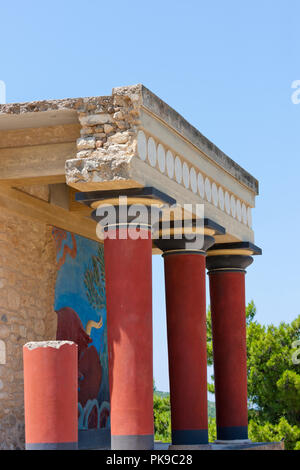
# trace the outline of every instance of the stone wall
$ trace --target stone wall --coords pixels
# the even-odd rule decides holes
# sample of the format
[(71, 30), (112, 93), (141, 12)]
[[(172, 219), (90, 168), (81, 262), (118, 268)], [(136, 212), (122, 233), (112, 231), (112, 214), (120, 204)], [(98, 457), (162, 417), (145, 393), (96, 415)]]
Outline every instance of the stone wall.
[(56, 272), (55, 248), (51, 235), (51, 227), (27, 218), (21, 218), (6, 210), (1, 208), (0, 215), (0, 344), (1, 348), (0, 361), (0, 449), (24, 449), (24, 415), (22, 346), (29, 341), (39, 341), (49, 339), (55, 339), (56, 331), (56, 314), (53, 309)]
[(114, 88), (111, 97), (89, 100), (77, 109), (79, 121), (81, 125), (80, 137), (77, 141), (77, 154), (75, 159), (66, 160), (66, 179), (68, 184), (79, 189), (81, 183), (97, 183), (101, 181), (113, 181), (119, 183), (128, 178), (131, 170), (131, 160), (137, 153), (137, 130), (140, 123), (138, 107), (141, 101), (140, 86)]

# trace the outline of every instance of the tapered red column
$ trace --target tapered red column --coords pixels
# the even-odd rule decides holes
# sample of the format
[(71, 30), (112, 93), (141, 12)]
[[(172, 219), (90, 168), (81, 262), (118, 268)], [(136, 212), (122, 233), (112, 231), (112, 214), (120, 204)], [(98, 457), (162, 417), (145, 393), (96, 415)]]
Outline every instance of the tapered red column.
[(253, 260), (252, 256), (242, 255), (216, 255), (217, 251), (213, 248), (214, 256), (208, 256), (207, 260), (210, 288), (212, 327), (214, 372), (217, 433), (217, 440), (239, 440), (248, 438), (247, 382), (246, 322), (245, 311), (245, 269)]
[(92, 191), (84, 193), (77, 193), (77, 200), (93, 208), (92, 218), (98, 222), (97, 235), (104, 240), (104, 252), (106, 283), (108, 352), (111, 422), (111, 449), (154, 449), (153, 393), (152, 296), (152, 239), (151, 228), (161, 215), (161, 208), (177, 203), (174, 199), (153, 187), (114, 190)]
[(205, 252), (191, 252), (184, 250), (164, 253), (168, 343), (171, 411), (172, 433), (172, 443), (176, 445), (185, 444), (204, 444), (208, 442), (207, 388), (206, 324), (205, 275)]
[(108, 351), (111, 418), (111, 449), (152, 449), (154, 428), (153, 419), (153, 373), (152, 340), (152, 245), (150, 230), (142, 227), (140, 232), (144, 232), (143, 237), (136, 239), (130, 238), (130, 228), (116, 228), (116, 238), (106, 238), (104, 242), (105, 269), (106, 275)]
[(159, 237), (156, 241), (156, 245), (164, 252), (165, 282), (167, 321), (171, 413), (172, 445), (189, 445), (206, 444), (208, 440), (208, 423), (206, 329), (206, 291), (205, 287), (206, 279), (205, 265), (206, 251), (214, 242), (214, 234), (224, 234), (224, 228), (209, 219), (186, 219), (182, 228), (181, 221), (174, 220), (168, 228), (168, 223), (161, 222), (159, 226)]

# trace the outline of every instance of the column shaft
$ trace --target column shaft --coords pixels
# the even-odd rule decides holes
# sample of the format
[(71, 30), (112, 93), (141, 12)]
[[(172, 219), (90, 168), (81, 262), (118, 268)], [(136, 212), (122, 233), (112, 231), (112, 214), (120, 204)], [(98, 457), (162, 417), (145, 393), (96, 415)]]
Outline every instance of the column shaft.
[(78, 349), (76, 344), (68, 341), (30, 342), (23, 346), (24, 380), (25, 435), (26, 449), (31, 450), (66, 450), (77, 449), (78, 445)]
[(172, 433), (172, 443), (177, 445), (184, 444), (202, 444), (208, 442), (207, 389), (206, 323), (205, 274), (205, 253), (184, 253), (178, 254), (170, 252), (164, 253), (167, 321), (170, 388)]
[(247, 365), (246, 342), (245, 295), (245, 271), (219, 271), (209, 272), (210, 286), (213, 345), (214, 371), (217, 429), (217, 439), (222, 440), (247, 439), (248, 435), (247, 430), (248, 421), (247, 404)]
[(106, 238), (104, 242), (104, 249), (106, 281), (108, 348), (110, 396), (111, 414), (111, 449), (153, 449), (153, 435), (154, 431), (153, 416), (153, 376), (152, 337), (152, 242), (150, 233), (147, 229), (147, 238), (131, 239), (127, 228), (121, 228), (116, 230), (116, 239)]

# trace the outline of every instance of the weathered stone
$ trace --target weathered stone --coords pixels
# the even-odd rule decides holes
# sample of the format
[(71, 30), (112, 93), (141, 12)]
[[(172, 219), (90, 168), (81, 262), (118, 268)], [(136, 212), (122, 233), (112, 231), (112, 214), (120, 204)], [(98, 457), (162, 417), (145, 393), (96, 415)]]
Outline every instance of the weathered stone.
[(126, 150), (122, 149), (118, 145), (109, 147), (110, 154), (102, 149), (99, 149), (93, 153), (92, 157), (85, 159), (68, 160), (66, 163), (66, 172), (68, 176), (69, 185), (72, 181), (77, 182), (83, 181), (98, 182), (110, 180), (125, 180), (131, 178), (131, 156), (127, 154)]
[(17, 421), (15, 415), (11, 414), (7, 414), (3, 420), (2, 423), (2, 425), (11, 427), (16, 425)]
[(111, 115), (109, 114), (95, 114), (91, 115), (86, 115), (78, 118), (82, 126), (90, 126), (102, 124), (112, 122), (113, 120)]
[(122, 129), (126, 129), (130, 127), (129, 126), (126, 122), (127, 121), (120, 120), (122, 121), (116, 121), (116, 123), (118, 127), (118, 128)]
[(35, 322), (34, 326), (34, 330), (36, 334), (41, 335), (43, 335), (45, 331), (45, 326), (44, 322), (40, 319), (37, 319)]
[(105, 134), (107, 134), (111, 133), (114, 129), (115, 128), (111, 125), (107, 124), (104, 125), (104, 130)]
[(13, 310), (17, 310), (19, 308), (20, 304), (20, 296), (18, 292), (14, 289), (10, 289), (12, 288), (8, 289), (7, 296), (8, 307)]
[(93, 150), (84, 150), (79, 152), (78, 151), (77, 156), (79, 158), (87, 158), (92, 155)]
[(0, 325), (0, 338), (3, 339), (7, 338), (8, 337), (10, 333), (10, 329), (5, 325)]
[(104, 131), (104, 126), (96, 126), (92, 129), (94, 129), (94, 133), (103, 133)]
[(96, 139), (102, 139), (106, 138), (106, 134), (103, 132), (101, 133), (95, 133), (94, 136)]
[[(0, 389), (0, 449), (11, 449), (24, 448), (24, 415), (22, 346), (29, 341), (51, 339), (55, 338), (57, 317), (53, 309), (54, 293), (56, 274), (56, 261), (55, 248), (51, 233), (52, 229), (44, 224), (22, 216), (15, 218), (3, 207), (0, 213), (0, 226), (5, 227), (9, 234), (12, 229), (15, 235), (14, 242), (10, 236), (0, 244), (1, 272), (1, 278), (5, 279), (7, 285), (3, 288), (1, 296), (0, 333), (0, 374), (1, 378)], [(42, 286), (45, 295), (41, 296), (39, 286)], [(44, 319), (39, 318), (41, 312)]]
[(120, 144), (124, 144), (128, 142), (129, 138), (129, 134), (126, 132), (120, 133), (120, 132), (113, 135), (108, 138), (109, 142)]
[(116, 120), (124, 120), (126, 113), (125, 115), (124, 111), (120, 111), (122, 110), (118, 111), (115, 114), (114, 112), (113, 118)]
[(24, 337), (25, 339), (26, 335), (26, 331), (27, 331), (25, 326), (21, 325), (19, 328), (19, 330), (21, 337)]
[(94, 149), (95, 147), (95, 138), (93, 137), (82, 137), (78, 139), (77, 140), (77, 149), (79, 150), (83, 150)]
[(82, 127), (80, 131), (80, 134), (83, 135), (88, 135), (93, 134), (94, 130), (94, 127)]

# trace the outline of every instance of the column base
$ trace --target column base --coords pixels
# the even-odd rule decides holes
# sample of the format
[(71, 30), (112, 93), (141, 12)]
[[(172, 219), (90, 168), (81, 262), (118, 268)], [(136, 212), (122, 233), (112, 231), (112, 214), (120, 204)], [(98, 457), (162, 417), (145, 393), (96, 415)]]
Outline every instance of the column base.
[(202, 430), (172, 430), (172, 445), (196, 445), (207, 444), (208, 442), (208, 430), (204, 429)]
[(111, 450), (150, 450), (154, 449), (154, 435), (111, 435)]
[[(249, 441), (249, 443), (243, 442), (245, 443), (235, 443), (232, 440), (231, 443), (225, 444), (217, 444), (216, 442), (207, 444), (197, 445), (169, 445), (168, 450), (178, 450), (193, 451), (200, 450), (198, 451), (207, 450), (217, 451), (220, 450), (224, 451), (227, 450), (231, 451), (238, 450), (238, 451), (245, 450), (284, 450), (284, 442), (253, 442)], [(159, 450), (159, 447), (156, 448)]]
[(58, 443), (26, 443), (25, 445), (25, 449), (28, 450), (78, 450), (78, 442), (60, 442)]
[(214, 444), (219, 445), (247, 445), (253, 442), (249, 439), (236, 439), (234, 440), (216, 440), (215, 439)]
[(220, 441), (225, 441), (248, 440), (248, 426), (228, 426), (221, 427), (217, 426), (217, 440)]

